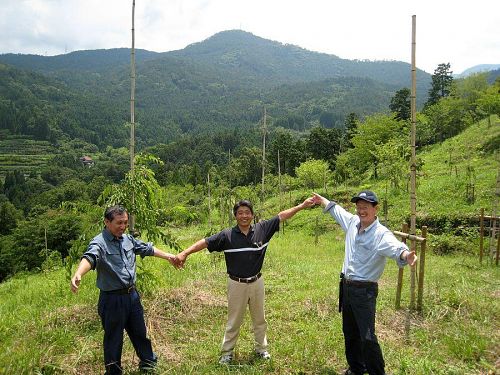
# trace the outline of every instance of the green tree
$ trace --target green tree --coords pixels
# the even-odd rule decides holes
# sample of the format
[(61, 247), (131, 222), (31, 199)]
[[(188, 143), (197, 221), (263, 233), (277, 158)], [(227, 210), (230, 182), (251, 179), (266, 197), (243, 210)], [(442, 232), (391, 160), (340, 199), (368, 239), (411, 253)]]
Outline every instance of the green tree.
[(0, 203), (0, 235), (6, 235), (11, 233), (13, 229), (17, 228), (17, 222), (21, 217), (21, 213), (17, 210), (13, 204), (8, 201)]
[(136, 166), (133, 172), (129, 171), (126, 175), (124, 180), (118, 185), (107, 186), (102, 196), (104, 206), (109, 206), (115, 204), (121, 204), (125, 206), (130, 215), (134, 215), (135, 219), (135, 229), (141, 233), (147, 233), (147, 237), (153, 241), (161, 240), (167, 245), (174, 248), (179, 249), (178, 245), (171, 235), (160, 228), (158, 224), (162, 206), (161, 195), (161, 189), (154, 176), (154, 172), (145, 165), (149, 162), (153, 162), (162, 163), (159, 159), (152, 156), (139, 154), (135, 160)]
[(307, 188), (312, 189), (319, 187), (323, 187), (330, 178), (331, 173), (327, 162), (323, 160), (318, 160), (312, 159), (302, 163), (299, 167), (296, 168), (296, 174), (299, 180), (303, 186)]
[(474, 121), (473, 113), (466, 106), (463, 99), (453, 97), (449, 97), (441, 100), (433, 106), (426, 108), (425, 113), (429, 122), (430, 131), (428, 132), (431, 137), (427, 142), (432, 143), (441, 142), (460, 133), (462, 131)]
[(352, 139), (356, 133), (357, 127), (359, 123), (359, 119), (356, 113), (352, 112), (346, 117), (344, 124), (344, 128), (345, 130), (341, 146), (341, 151), (345, 151), (347, 149), (352, 147)]
[(428, 93), (429, 98), (425, 105), (427, 107), (435, 104), (442, 98), (449, 96), (451, 91), (453, 80), (452, 72), (450, 69), (450, 63), (443, 63), (438, 65), (432, 76), (432, 80), (431, 87)]
[(351, 177), (357, 174), (361, 174), (367, 171), (371, 171), (374, 178), (378, 178), (378, 160), (376, 152), (377, 147), (389, 141), (391, 139), (406, 134), (406, 124), (397, 120), (392, 116), (381, 114), (374, 114), (376, 115), (366, 117), (364, 122), (360, 123), (356, 133), (352, 140), (353, 148), (349, 149), (337, 158), (337, 166), (343, 166), (343, 172), (340, 173), (346, 177)]
[(408, 162), (410, 155), (410, 146), (407, 137), (403, 137), (399, 136), (391, 139), (387, 142), (376, 147), (374, 154), (379, 166), (379, 177), (390, 181), (392, 187), (399, 188), (401, 184), (405, 179), (408, 174)]
[(278, 161), (278, 152), (279, 150), (280, 168), (282, 174), (286, 173), (290, 175), (295, 175), (295, 168), (299, 166), (301, 162), (306, 159), (305, 150), (305, 142), (301, 139), (296, 137), (288, 130), (279, 130), (273, 135), (267, 159), (270, 165), (270, 171), (276, 174), (278, 173), (277, 163)]
[(395, 95), (391, 98), (391, 102), (389, 106), (391, 112), (395, 113), (395, 118), (399, 120), (409, 120), (411, 116), (411, 99), (410, 101), (411, 92), (409, 88), (404, 88), (397, 91)]
[(334, 165), (336, 157), (340, 152), (340, 149), (342, 134), (340, 130), (336, 128), (328, 129), (321, 127), (313, 127), (311, 130), (306, 141), (306, 148), (308, 156), (314, 159), (321, 159), (327, 161), (330, 165)]

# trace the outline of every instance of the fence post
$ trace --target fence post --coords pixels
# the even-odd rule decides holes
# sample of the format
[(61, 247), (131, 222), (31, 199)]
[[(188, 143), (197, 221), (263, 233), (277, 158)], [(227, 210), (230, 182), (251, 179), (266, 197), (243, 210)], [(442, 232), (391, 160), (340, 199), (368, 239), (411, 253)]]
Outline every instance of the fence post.
[[(396, 309), (400, 309), (401, 294), (403, 279), (404, 268), (399, 268), (398, 275), (398, 279), (396, 295), (395, 307)], [(408, 229), (408, 224), (404, 223), (402, 226), (402, 231), (403, 233), (407, 233)], [(402, 242), (406, 244), (406, 238), (402, 238)]]
[(422, 236), (425, 240), (421, 242), (420, 263), (419, 273), (418, 286), (417, 309), (420, 313), (422, 311), (423, 289), (424, 282), (425, 264), (425, 258), (427, 238), (427, 226), (422, 226)]
[(484, 228), (484, 208), (481, 208), (480, 211), (480, 251), (479, 258), (481, 265), (482, 263), (483, 256), (483, 252)]
[(499, 262), (500, 243), (500, 232), (497, 239), (496, 256), (496, 266), (498, 266)]

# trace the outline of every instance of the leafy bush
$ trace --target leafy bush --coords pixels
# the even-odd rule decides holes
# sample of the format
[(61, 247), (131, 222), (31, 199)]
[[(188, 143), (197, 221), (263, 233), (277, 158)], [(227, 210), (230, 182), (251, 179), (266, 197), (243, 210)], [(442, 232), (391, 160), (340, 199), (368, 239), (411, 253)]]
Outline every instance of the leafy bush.
[(471, 246), (469, 241), (462, 237), (446, 234), (436, 236), (432, 236), (430, 242), (430, 246), (433, 252), (438, 255), (444, 255), (456, 253), (467, 253), (472, 254), (473, 250)]
[(161, 222), (165, 223), (166, 222), (170, 222), (179, 225), (190, 225), (188, 224), (196, 223), (200, 221), (200, 213), (190, 208), (184, 206), (178, 205), (173, 207), (172, 207), (162, 211)]

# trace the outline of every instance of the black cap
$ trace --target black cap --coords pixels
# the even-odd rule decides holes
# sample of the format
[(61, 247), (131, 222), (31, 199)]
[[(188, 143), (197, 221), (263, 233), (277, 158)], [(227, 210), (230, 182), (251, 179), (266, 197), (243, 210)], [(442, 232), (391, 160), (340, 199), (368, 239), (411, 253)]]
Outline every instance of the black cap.
[(359, 199), (364, 200), (371, 203), (378, 203), (378, 199), (376, 195), (373, 191), (368, 190), (364, 190), (362, 191), (351, 199), (351, 202), (356, 203)]

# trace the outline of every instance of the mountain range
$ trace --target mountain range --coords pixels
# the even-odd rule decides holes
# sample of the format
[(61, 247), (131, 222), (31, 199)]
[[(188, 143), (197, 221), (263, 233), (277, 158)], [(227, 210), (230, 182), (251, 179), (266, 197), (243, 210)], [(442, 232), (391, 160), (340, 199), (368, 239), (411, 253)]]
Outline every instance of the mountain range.
[[(240, 30), (231, 30), (218, 33), (203, 41), (192, 44), (181, 50), (159, 53), (136, 49), (136, 115), (138, 144), (145, 146), (160, 142), (167, 143), (186, 134), (212, 132), (225, 129), (244, 129), (259, 123), (265, 106), (271, 123), (287, 124), (289, 118), (298, 118), (303, 125), (296, 130), (305, 130), (318, 124), (328, 127), (342, 127), (346, 116), (353, 111), (360, 117), (376, 112), (388, 111), (390, 100), (399, 89), (411, 86), (411, 65), (397, 61), (366, 61), (342, 59), (334, 55), (312, 52), (299, 47), (268, 40)], [(114, 145), (126, 144), (127, 140), (123, 125), (129, 118), (130, 82), (130, 49), (117, 49), (80, 51), (52, 57), (15, 54), (0, 55), (0, 64), (6, 64), (0, 71), (0, 96), (5, 110), (37, 112), (29, 105), (39, 108), (45, 106), (54, 117), (49, 123), (50, 128), (63, 135), (78, 137), (101, 146), (109, 143), (109, 136), (115, 133)], [(421, 107), (426, 100), (432, 76), (417, 68), (417, 106)], [(32, 98), (32, 102), (20, 99), (24, 96)], [(64, 119), (60, 114), (64, 106)], [(23, 76), (16, 82), (15, 76)], [(322, 124), (321, 119), (330, 119)]]

